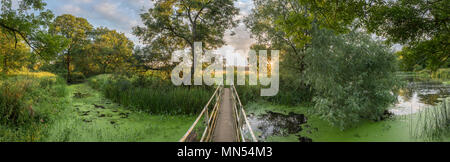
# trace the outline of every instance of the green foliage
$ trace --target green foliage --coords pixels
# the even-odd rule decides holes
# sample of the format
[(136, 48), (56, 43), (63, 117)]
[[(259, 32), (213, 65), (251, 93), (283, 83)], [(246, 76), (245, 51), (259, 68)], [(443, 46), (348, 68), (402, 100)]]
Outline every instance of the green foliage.
[(131, 65), (134, 61), (132, 57), (132, 51), (134, 46), (133, 42), (126, 37), (124, 33), (120, 33), (115, 30), (110, 30), (106, 28), (97, 28), (89, 35), (93, 38), (93, 42), (87, 45), (86, 49), (82, 51), (86, 54), (75, 59), (76, 68), (88, 77), (96, 74), (100, 74), (123, 71), (126, 71), (130, 69)]
[(147, 12), (140, 15), (146, 27), (134, 27), (134, 34), (140, 38), (147, 47), (147, 51), (154, 55), (158, 62), (167, 62), (173, 52), (177, 50), (181, 50), (187, 46), (191, 47), (193, 56), (194, 42), (203, 42), (203, 47), (207, 49), (212, 49), (220, 47), (225, 44), (223, 38), (226, 30), (236, 26), (237, 22), (233, 20), (234, 16), (238, 15), (238, 10), (234, 5), (235, 0), (196, 0), (182, 1), (170, 0), (166, 1), (162, 0), (158, 0), (154, 2), (154, 7), (149, 9)]
[(84, 18), (77, 17), (67, 14), (63, 14), (65, 15), (58, 16), (50, 27), (49, 31), (53, 34), (65, 37), (68, 41), (68, 47), (65, 51), (65, 54), (61, 56), (60, 60), (63, 60), (64, 67), (67, 71), (66, 80), (70, 83), (73, 81), (71, 72), (74, 70), (75, 66), (73, 65), (74, 57), (80, 58), (85, 56), (84, 50), (86, 47), (87, 43), (89, 43), (88, 39), (89, 33), (93, 30), (93, 26)]
[(438, 70), (434, 73), (432, 75), (433, 78), (436, 78), (444, 80), (450, 80), (450, 68), (445, 68), (447, 69), (440, 69)]
[[(312, 37), (311, 32), (313, 23), (318, 24), (322, 27), (332, 29), (337, 32), (341, 33), (349, 31), (347, 26), (351, 24), (353, 20), (362, 10), (357, 9), (361, 9), (364, 3), (353, 1), (349, 1), (346, 3), (302, 0), (279, 0), (281, 1), (254, 0), (255, 7), (253, 8), (251, 14), (243, 20), (258, 42), (258, 44), (252, 46), (252, 50), (272, 50), (270, 49), (280, 50), (280, 91), (278, 95), (274, 97), (267, 98), (268, 101), (290, 105), (298, 104), (301, 102), (310, 102), (314, 94), (312, 89), (305, 81), (304, 73), (307, 68), (307, 63), (305, 60), (306, 55), (305, 50), (309, 48)], [(251, 88), (242, 87), (244, 91)], [(251, 99), (259, 97), (248, 97)]]
[(6, 35), (3, 35), (0, 31), (0, 63), (1, 69), (3, 73), (7, 73), (11, 71), (17, 70), (27, 66), (30, 62), (30, 54), (31, 54), (30, 50), (22, 41), (20, 42), (15, 42), (11, 39), (8, 39)]
[(408, 66), (408, 70), (411, 70), (411, 67), (417, 64), (425, 66), (431, 70), (434, 71), (445, 66), (448, 61), (449, 56), (449, 43), (450, 35), (448, 27), (448, 19), (450, 12), (450, 4), (448, 1), (436, 0), (428, 0), (424, 1), (412, 0), (400, 0), (396, 1), (381, 1), (372, 5), (369, 10), (365, 23), (368, 30), (381, 36), (388, 38), (387, 41), (394, 43), (401, 43), (406, 45), (403, 54), (404, 60)]
[(260, 85), (254, 86), (250, 86), (247, 84), (243, 86), (236, 86), (241, 101), (243, 105), (246, 105), (253, 102), (263, 100), (275, 104), (295, 106), (295, 105), (308, 103), (311, 102), (314, 93), (309, 86), (305, 85), (303, 79), (297, 77), (293, 74), (280, 75), (280, 88), (279, 92), (276, 96), (268, 97), (260, 97), (261, 89), (266, 87)]
[(206, 104), (213, 93), (212, 90), (206, 87), (194, 87), (190, 88), (186, 87), (174, 87), (171, 82), (166, 80), (161, 80), (160, 78), (149, 76), (136, 76), (131, 78), (121, 77), (115, 77), (107, 75), (101, 75), (101, 76), (89, 79), (89, 83), (93, 88), (100, 89), (106, 97), (113, 101), (132, 109), (158, 114), (198, 114)]
[(70, 83), (76, 83), (83, 82), (85, 78), (95, 75), (107, 73), (120, 72), (124, 73), (133, 70), (132, 66), (135, 62), (132, 56), (134, 43), (126, 37), (124, 33), (117, 32), (116, 30), (112, 30), (103, 27), (95, 29), (92, 27), (86, 19), (75, 17), (71, 15), (64, 15), (57, 17), (50, 31), (53, 33), (63, 36), (70, 40), (69, 48), (65, 51), (64, 55), (57, 57), (52, 64), (48, 64), (41, 67), (41, 70), (51, 71), (60, 75), (65, 75), (67, 79)]
[(7, 35), (9, 40), (14, 40), (16, 44), (21, 40), (22, 40), (36, 53), (43, 59), (48, 59), (54, 57), (66, 47), (67, 41), (62, 37), (53, 35), (47, 32), (47, 29), (54, 16), (50, 10), (45, 10), (46, 3), (41, 0), (17, 0), (18, 8), (13, 7), (13, 2), (10, 0), (1, 0), (0, 25), (0, 33)]
[(45, 77), (41, 78), (24, 76), (18, 76), (16, 77), (11, 77), (6, 80), (0, 82), (1, 85), (0, 90), (0, 124), (5, 125), (13, 125), (20, 126), (27, 125), (34, 122), (47, 121), (54, 107), (42, 106), (55, 98), (63, 97), (67, 96), (67, 92), (64, 80), (54, 77)]
[(313, 32), (312, 46), (307, 52), (306, 58), (308, 65), (306, 72), (306, 77), (313, 89), (317, 92), (314, 98), (315, 106), (316, 111), (326, 120), (330, 121), (334, 125), (343, 129), (354, 125), (359, 122), (361, 118), (376, 120), (382, 119), (384, 114), (388, 107), (394, 103), (397, 99), (394, 93), (400, 85), (398, 79), (395, 74), (396, 70), (396, 56), (388, 51), (388, 49), (379, 42), (375, 42), (367, 35), (354, 31), (348, 34), (339, 36), (335, 35), (329, 30), (320, 30), (318, 29)]
[(415, 129), (413, 133), (416, 138), (421, 138), (426, 139), (432, 141), (441, 140), (445, 136), (450, 135), (450, 98), (447, 98), (441, 103), (436, 106), (427, 108), (418, 113), (418, 117), (416, 123)]

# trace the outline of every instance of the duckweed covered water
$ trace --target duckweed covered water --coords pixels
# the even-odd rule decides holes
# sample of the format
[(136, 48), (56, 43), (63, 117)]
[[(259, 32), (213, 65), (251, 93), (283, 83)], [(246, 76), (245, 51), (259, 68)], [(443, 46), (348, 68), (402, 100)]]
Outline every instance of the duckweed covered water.
[(102, 94), (85, 84), (77, 84), (69, 87), (71, 93), (70, 97), (70, 101), (61, 116), (52, 124), (48, 127), (48, 136), (42, 141), (87, 142), (144, 142), (177, 141), (182, 137), (191, 124), (196, 118), (192, 116), (186, 116), (152, 115), (147, 113), (131, 111), (104, 98)]

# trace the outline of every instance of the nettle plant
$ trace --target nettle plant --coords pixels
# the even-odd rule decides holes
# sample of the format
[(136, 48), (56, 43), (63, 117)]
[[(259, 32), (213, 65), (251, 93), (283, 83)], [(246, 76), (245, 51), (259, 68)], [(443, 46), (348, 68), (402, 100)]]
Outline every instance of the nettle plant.
[(400, 85), (399, 81), (395, 74), (397, 67), (396, 56), (385, 46), (381, 42), (373, 40), (369, 35), (356, 31), (351, 31), (350, 33), (342, 35), (336, 35), (330, 30), (314, 28), (312, 35), (311, 48), (308, 49), (305, 59), (308, 65), (306, 72), (306, 79), (317, 92), (313, 100), (315, 104), (314, 110), (333, 125), (343, 129), (353, 126), (362, 119), (378, 120), (382, 119), (389, 106), (397, 101), (396, 92)]

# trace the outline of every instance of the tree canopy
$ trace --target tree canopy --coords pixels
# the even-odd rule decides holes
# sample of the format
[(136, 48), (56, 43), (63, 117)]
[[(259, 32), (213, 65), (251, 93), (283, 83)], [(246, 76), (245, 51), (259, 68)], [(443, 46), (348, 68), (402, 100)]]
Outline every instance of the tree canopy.
[[(126, 37), (124, 33), (120, 33), (115, 30), (110, 30), (107, 28), (102, 27), (94, 30), (93, 34), (92, 32), (93, 42), (87, 46), (86, 54), (88, 53), (86, 57), (81, 57), (80, 65), (88, 65), (90, 64), (94, 66), (88, 66), (84, 71), (94, 70), (93, 72), (98, 74), (103, 73), (108, 73), (116, 71), (125, 70), (131, 66), (132, 60), (131, 61), (134, 43)], [(96, 71), (93, 69), (98, 69)]]
[(46, 4), (41, 0), (17, 0), (18, 7), (14, 7), (12, 0), (1, 0), (0, 25), (0, 31), (5, 35), (7, 39), (13, 39), (16, 45), (22, 40), (36, 53), (44, 59), (49, 59), (53, 57), (66, 47), (67, 43), (63, 37), (59, 36), (55, 36), (47, 32), (48, 26), (51, 22), (54, 16), (51, 11), (45, 9)]
[(450, 28), (448, 23), (450, 19), (450, 2), (443, 0), (399, 0), (395, 1), (380, 1), (371, 4), (365, 23), (368, 31), (384, 37), (391, 43), (399, 43), (405, 45), (404, 52), (400, 54), (408, 70), (417, 65), (425, 66), (434, 71), (446, 65), (450, 54), (449, 52)]
[[(159, 0), (154, 2), (154, 7), (149, 9), (148, 12), (141, 14), (145, 27), (135, 27), (134, 32), (144, 43), (152, 54), (161, 56), (158, 58), (168, 58), (174, 51), (182, 49), (186, 47), (191, 47), (192, 55), (194, 52), (194, 42), (202, 42), (205, 49), (212, 49), (217, 48), (225, 44), (223, 38), (226, 30), (236, 26), (237, 22), (233, 19), (238, 13), (238, 9), (234, 5), (235, 0)], [(192, 68), (192, 73), (195, 71)]]
[(52, 34), (59, 35), (64, 37), (69, 41), (68, 46), (65, 50), (63, 58), (66, 70), (67, 70), (67, 74), (66, 78), (68, 82), (71, 82), (71, 71), (75, 68), (71, 64), (73, 60), (73, 55), (80, 54), (86, 47), (87, 43), (89, 43), (88, 37), (90, 32), (93, 30), (93, 26), (85, 19), (80, 17), (76, 17), (68, 14), (63, 14), (65, 15), (58, 16), (54, 21), (49, 30)]

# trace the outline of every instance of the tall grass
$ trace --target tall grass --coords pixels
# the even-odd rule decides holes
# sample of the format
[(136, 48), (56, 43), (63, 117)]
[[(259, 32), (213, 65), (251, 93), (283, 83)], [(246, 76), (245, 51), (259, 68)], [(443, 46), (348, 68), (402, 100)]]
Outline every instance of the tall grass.
[(245, 105), (257, 101), (267, 101), (275, 104), (279, 104), (284, 105), (293, 106), (301, 104), (310, 103), (312, 99), (314, 93), (309, 86), (303, 84), (301, 80), (295, 78), (294, 80), (292, 76), (284, 76), (280, 76), (280, 85), (278, 94), (274, 96), (266, 97), (261, 97), (261, 90), (263, 89), (270, 88), (260, 85), (261, 84), (255, 85), (248, 85), (248, 76), (246, 79), (246, 85), (236, 86), (241, 102)]
[(89, 79), (89, 85), (94, 88), (102, 91), (105, 96), (113, 101), (129, 108), (157, 114), (195, 114), (199, 113), (208, 101), (213, 92), (212, 88), (204, 86), (184, 87), (174, 87), (170, 81), (159, 79), (158, 77), (146, 76), (128, 78), (123, 76), (101, 75), (96, 77)]
[(62, 106), (59, 101), (63, 97), (67, 96), (68, 92), (64, 80), (53, 75), (34, 73), (31, 75), (20, 75), (8, 76), (0, 81), (0, 141), (33, 141), (40, 136), (42, 126), (49, 122), (51, 118), (50, 116), (57, 113)]
[(418, 116), (415, 131), (413, 132), (415, 137), (416, 137), (428, 140), (439, 140), (446, 136), (450, 135), (450, 98), (446, 98), (448, 99), (444, 99), (442, 103), (436, 106), (424, 109), (424, 110), (418, 113)]
[(444, 80), (450, 80), (450, 68), (443, 68), (445, 69), (440, 69), (438, 70), (434, 73), (432, 75), (433, 78), (436, 78)]

